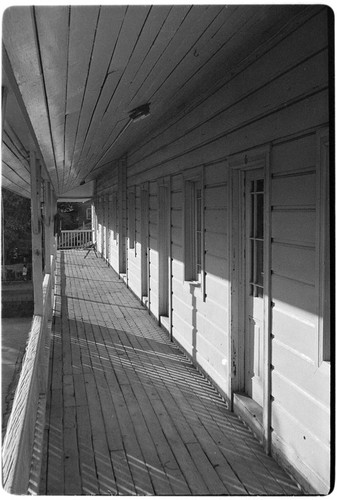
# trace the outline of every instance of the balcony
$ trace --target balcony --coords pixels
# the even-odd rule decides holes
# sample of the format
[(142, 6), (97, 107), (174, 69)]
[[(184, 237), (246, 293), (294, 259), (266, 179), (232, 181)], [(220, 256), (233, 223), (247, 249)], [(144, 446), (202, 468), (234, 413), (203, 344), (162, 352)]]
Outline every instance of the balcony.
[[(290, 495), (301, 493), (297, 486), (264, 450), (249, 429), (230, 411), (226, 402), (212, 385), (193, 365), (129, 290), (112, 268), (101, 258), (84, 250), (58, 250), (55, 271), (55, 286), (52, 294), (50, 277), (45, 277), (44, 296), (44, 314), (41, 320), (34, 320), (3, 448), (3, 479), (5, 489), (13, 493), (56, 495)], [(51, 316), (51, 297), (55, 297)]]

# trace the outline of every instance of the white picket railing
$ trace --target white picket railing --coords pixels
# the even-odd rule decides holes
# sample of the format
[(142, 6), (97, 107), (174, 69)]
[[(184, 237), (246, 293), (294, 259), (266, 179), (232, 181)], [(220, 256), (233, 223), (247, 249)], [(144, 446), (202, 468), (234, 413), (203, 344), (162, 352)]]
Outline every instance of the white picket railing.
[(60, 235), (58, 239), (58, 249), (62, 249), (81, 248), (85, 247), (93, 243), (93, 229), (83, 229), (81, 230), (62, 230)]

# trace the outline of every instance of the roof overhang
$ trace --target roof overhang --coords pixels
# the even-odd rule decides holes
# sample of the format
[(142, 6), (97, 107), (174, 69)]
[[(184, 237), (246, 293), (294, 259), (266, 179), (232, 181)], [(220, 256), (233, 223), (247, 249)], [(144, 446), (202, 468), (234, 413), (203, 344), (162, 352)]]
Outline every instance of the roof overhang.
[(73, 189), (65, 193), (58, 197), (57, 202), (85, 202), (90, 200), (94, 195), (95, 181), (90, 181)]

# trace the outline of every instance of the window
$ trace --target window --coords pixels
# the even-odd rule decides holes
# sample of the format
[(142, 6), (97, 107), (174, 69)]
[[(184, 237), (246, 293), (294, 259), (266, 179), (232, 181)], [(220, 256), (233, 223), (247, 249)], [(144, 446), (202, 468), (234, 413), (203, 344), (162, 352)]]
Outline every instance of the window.
[(264, 179), (256, 179), (250, 181), (250, 190), (249, 194), (250, 198), (250, 211), (251, 215), (250, 220), (249, 242), (250, 246), (250, 295), (257, 297), (263, 297), (263, 272), (264, 228)]
[(91, 207), (87, 207), (89, 208), (86, 208), (86, 218), (87, 220), (91, 220)]
[(193, 281), (202, 282), (203, 262), (203, 194), (201, 176), (194, 178), (185, 180), (184, 199), (184, 245), (185, 281)]

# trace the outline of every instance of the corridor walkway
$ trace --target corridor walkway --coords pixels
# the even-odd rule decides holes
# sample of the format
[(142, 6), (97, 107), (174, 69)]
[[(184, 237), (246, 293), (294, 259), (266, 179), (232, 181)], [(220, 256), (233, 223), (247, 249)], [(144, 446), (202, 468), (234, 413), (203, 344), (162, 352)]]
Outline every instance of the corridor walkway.
[(209, 382), (202, 376), (150, 316), (112, 269), (92, 252), (84, 261), (84, 251), (69, 250), (58, 253), (56, 309), (52, 334), (50, 372), (50, 389), (47, 406), (47, 418), (44, 442), (44, 457), (40, 493), (50, 495), (135, 495), (255, 495), (291, 495), (300, 493), (296, 486), (271, 458), (267, 457), (248, 429), (228, 410), (226, 404)]

